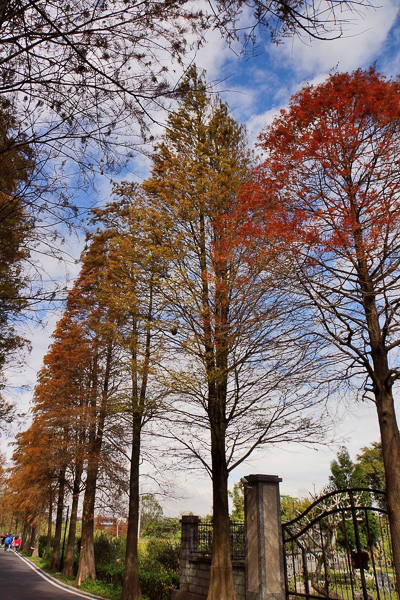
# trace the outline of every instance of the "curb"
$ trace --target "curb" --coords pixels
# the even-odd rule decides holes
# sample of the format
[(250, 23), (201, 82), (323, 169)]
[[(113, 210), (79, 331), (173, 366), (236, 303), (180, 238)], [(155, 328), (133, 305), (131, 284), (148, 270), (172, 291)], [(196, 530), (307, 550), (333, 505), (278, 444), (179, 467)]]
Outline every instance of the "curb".
[(30, 566), (33, 570), (37, 571), (40, 576), (46, 579), (55, 584), (59, 587), (76, 594), (84, 598), (90, 599), (101, 600), (107, 600), (106, 598), (97, 596), (81, 590), (77, 588), (64, 583), (56, 578), (50, 575), (38, 566), (32, 561), (28, 558), (19, 554), (20, 553), (15, 553), (19, 558), (21, 560)]

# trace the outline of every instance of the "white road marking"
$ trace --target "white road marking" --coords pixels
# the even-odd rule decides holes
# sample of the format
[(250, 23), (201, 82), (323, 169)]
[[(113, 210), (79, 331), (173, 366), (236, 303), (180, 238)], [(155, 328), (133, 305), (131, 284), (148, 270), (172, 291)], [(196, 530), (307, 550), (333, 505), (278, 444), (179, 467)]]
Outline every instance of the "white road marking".
[(88, 594), (84, 593), (80, 593), (79, 591), (72, 590), (57, 583), (38, 570), (31, 562), (27, 560), (19, 554), (15, 553), (18, 557), (20, 559), (26, 564), (41, 577), (46, 581), (55, 587), (60, 589), (64, 591), (79, 597), (88, 599), (95, 598), (97, 596), (92, 596)]

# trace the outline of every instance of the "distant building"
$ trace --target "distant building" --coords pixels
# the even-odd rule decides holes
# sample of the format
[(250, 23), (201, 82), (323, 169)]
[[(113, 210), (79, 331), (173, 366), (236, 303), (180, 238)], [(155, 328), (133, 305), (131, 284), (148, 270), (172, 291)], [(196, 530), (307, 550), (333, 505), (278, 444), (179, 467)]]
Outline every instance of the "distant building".
[(95, 531), (103, 531), (113, 536), (119, 537), (121, 535), (126, 535), (127, 531), (127, 519), (107, 516), (102, 515), (98, 515), (94, 517), (94, 525)]

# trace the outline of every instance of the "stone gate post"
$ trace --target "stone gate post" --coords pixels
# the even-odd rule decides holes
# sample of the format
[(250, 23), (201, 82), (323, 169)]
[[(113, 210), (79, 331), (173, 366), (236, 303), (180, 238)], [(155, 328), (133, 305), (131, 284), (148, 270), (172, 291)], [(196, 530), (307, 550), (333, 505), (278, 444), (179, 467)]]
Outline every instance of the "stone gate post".
[(182, 516), (181, 523), (182, 527), (181, 544), (180, 576), (180, 590), (184, 592), (191, 592), (193, 587), (192, 576), (192, 570), (190, 560), (192, 551), (195, 550), (194, 545), (194, 540), (197, 539), (197, 534), (199, 523), (199, 516)]
[(242, 479), (244, 486), (245, 510), (246, 548), (246, 600), (285, 600), (285, 585), (280, 507), (279, 484), (281, 480), (278, 476), (253, 474)]

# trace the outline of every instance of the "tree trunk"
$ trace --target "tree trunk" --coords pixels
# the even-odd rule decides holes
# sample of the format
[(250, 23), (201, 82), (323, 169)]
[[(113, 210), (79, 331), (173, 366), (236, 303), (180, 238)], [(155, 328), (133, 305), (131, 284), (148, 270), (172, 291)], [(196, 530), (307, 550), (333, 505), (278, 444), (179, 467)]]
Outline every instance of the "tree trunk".
[(90, 429), (89, 440), (90, 456), (88, 462), (87, 473), (82, 515), (82, 527), (81, 548), (76, 583), (79, 587), (86, 579), (90, 578), (95, 579), (96, 575), (94, 555), (94, 513), (96, 492), (101, 450), (102, 446), (106, 413), (106, 408), (108, 400), (108, 389), (111, 366), (113, 344), (111, 340), (108, 345), (106, 363), (100, 409), (99, 408), (97, 423), (95, 417), (96, 413), (98, 384), (97, 377), (97, 366), (95, 363), (93, 379), (93, 395), (91, 408), (94, 410), (93, 419)]
[(29, 553), (30, 547), (30, 538), (28, 534), (29, 534), (29, 525), (26, 520), (23, 527), (23, 529), (21, 543), (21, 548), (25, 553)]
[(387, 391), (381, 394), (376, 395), (377, 403), (376, 401), (381, 437), (383, 461), (384, 465), (386, 482), (387, 504), (392, 544), (392, 548), (396, 579), (396, 586), (397, 592), (400, 597), (400, 437), (392, 394)]
[(33, 557), (39, 557), (39, 528), (36, 524), (32, 529), (30, 544), (31, 546), (31, 551), (30, 555)]
[(81, 481), (83, 469), (83, 463), (80, 463), (76, 468), (73, 490), (72, 506), (71, 509), (70, 525), (67, 543), (66, 553), (64, 563), (63, 572), (62, 570), (63, 577), (67, 577), (72, 578), (74, 575), (73, 571), (76, 530), (78, 509), (80, 490)]
[(376, 287), (368, 269), (368, 263), (363, 252), (362, 228), (360, 224), (355, 233), (355, 246), (358, 253), (358, 278), (363, 300), (363, 304), (366, 320), (373, 368), (368, 372), (372, 382), (378, 416), (382, 446), (382, 453), (385, 473), (388, 513), (392, 544), (393, 559), (395, 568), (397, 593), (400, 597), (400, 435), (397, 422), (393, 398), (393, 387), (392, 373), (389, 367), (388, 353), (385, 334), (381, 327), (376, 299), (377, 292)]
[(59, 571), (60, 565), (60, 551), (62, 528), (63, 510), (64, 506), (65, 486), (65, 468), (60, 472), (59, 479), (59, 488), (57, 504), (57, 511), (55, 531), (54, 542), (51, 562), (50, 566), (50, 570), (55, 571)]
[(233, 572), (231, 561), (230, 536), (230, 526), (228, 496), (228, 473), (225, 454), (225, 436), (221, 431), (217, 436), (213, 428), (212, 439), (212, 470), (213, 492), (213, 545), (212, 560), (210, 578), (210, 585), (207, 600), (236, 600), (236, 594), (234, 585)]
[(48, 517), (47, 530), (47, 534), (46, 545), (44, 555), (46, 559), (50, 558), (51, 550), (52, 528), (53, 506), (53, 490), (50, 486), (49, 501)]
[(139, 510), (139, 480), (140, 446), (141, 418), (135, 417), (132, 430), (132, 447), (131, 458), (130, 481), (129, 509), (127, 535), (127, 541), (125, 559), (125, 565), (123, 586), (121, 600), (137, 600), (142, 598), (139, 581), (138, 564), (138, 532)]
[[(200, 240), (200, 264), (202, 276), (202, 309), (204, 344), (204, 352), (208, 389), (208, 411), (211, 433), (211, 471), (213, 491), (213, 547), (209, 589), (207, 600), (236, 600), (230, 546), (230, 526), (228, 496), (228, 470), (225, 447), (227, 422), (226, 415), (227, 371), (227, 361), (228, 357), (227, 336), (229, 330), (228, 315), (229, 301), (227, 295), (227, 288), (224, 284), (226, 277), (226, 260), (215, 259), (215, 307), (211, 309), (208, 266), (207, 261), (205, 215), (200, 213), (199, 218)], [(214, 321), (214, 335), (211, 325)]]
[(90, 578), (95, 579), (96, 575), (94, 553), (94, 515), (95, 501), (99, 463), (100, 447), (97, 456), (92, 456), (88, 465), (85, 494), (84, 498), (82, 516), (82, 529), (81, 546), (76, 584), (80, 586), (86, 579)]
[(38, 553), (35, 553), (35, 549), (36, 551), (37, 549), (35, 545), (36, 537), (36, 527), (34, 524), (31, 528), (29, 538), (29, 548), (28, 552), (29, 556), (38, 556)]

